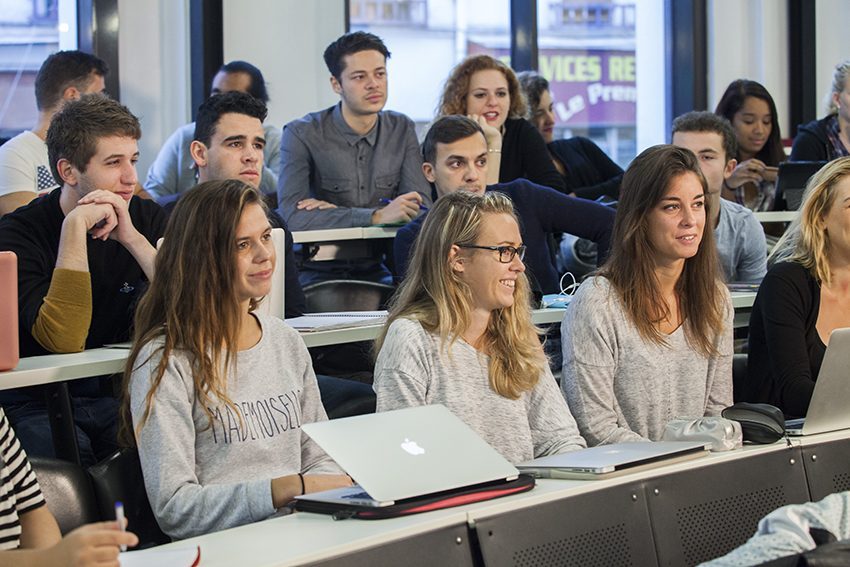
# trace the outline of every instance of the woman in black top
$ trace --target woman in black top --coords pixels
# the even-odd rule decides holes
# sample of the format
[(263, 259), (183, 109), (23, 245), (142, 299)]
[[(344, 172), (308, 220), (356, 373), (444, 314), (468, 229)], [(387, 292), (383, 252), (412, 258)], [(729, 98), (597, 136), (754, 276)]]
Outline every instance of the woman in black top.
[(524, 119), (527, 106), (514, 71), (502, 62), (488, 55), (474, 55), (467, 58), (455, 67), (446, 81), (438, 109), (438, 116), (456, 115), (466, 115), (475, 120), (482, 126), (488, 145), (488, 185), (506, 182), (521, 178), (565, 192), (564, 181), (551, 162), (543, 139), (534, 126)]
[(850, 76), (850, 59), (837, 64), (834, 70), (827, 116), (800, 126), (794, 141), (789, 161), (830, 161), (837, 158), (850, 155), (850, 85), (847, 80)]
[(566, 192), (582, 198), (595, 200), (603, 196), (618, 201), (620, 184), (624, 174), (623, 169), (612, 160), (590, 139), (578, 136), (567, 139), (553, 140), (555, 120), (549, 82), (535, 71), (524, 71), (518, 74), (519, 81), (528, 102), (530, 120), (538, 130), (546, 143), (553, 164), (564, 180)]
[(800, 417), (806, 414), (830, 334), (836, 328), (850, 327), (850, 156), (833, 161), (816, 174), (809, 182), (799, 216), (777, 247), (789, 247), (791, 252), (786, 261), (777, 263), (769, 270), (760, 287), (750, 319), (748, 370), (748, 381), (744, 384), (736, 384), (735, 400), (766, 402), (779, 407), (789, 417)]

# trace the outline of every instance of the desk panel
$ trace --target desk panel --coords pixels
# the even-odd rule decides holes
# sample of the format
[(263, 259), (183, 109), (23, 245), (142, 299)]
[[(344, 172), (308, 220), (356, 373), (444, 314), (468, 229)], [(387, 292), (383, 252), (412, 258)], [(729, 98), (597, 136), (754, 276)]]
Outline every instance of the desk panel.
[[(499, 566), (537, 567), (542, 565), (615, 567), (617, 566), (657, 566), (646, 499), (641, 482), (594, 490), (530, 507), (516, 509), (510, 513), (486, 517), (473, 521), (484, 562), (488, 567)], [(589, 482), (587, 488), (593, 488), (593, 482)]]
[(807, 476), (809, 490), (812, 501), (818, 501), (832, 493), (850, 490), (850, 439), (845, 438), (817, 443), (804, 443), (802, 448), (803, 460)]
[(760, 519), (777, 508), (788, 504), (801, 503), (808, 501), (808, 491), (800, 447), (789, 447), (783, 450), (761, 453), (741, 454), (740, 458), (649, 479), (646, 483), (646, 492), (659, 565), (666, 566), (694, 565), (723, 555), (742, 544), (754, 533)]
[(448, 527), (388, 543), (383, 545), (315, 563), (324, 567), (373, 567), (379, 565), (402, 565), (406, 567), (456, 566), (461, 567), (474, 565), (472, 547), (466, 522), (462, 524)]

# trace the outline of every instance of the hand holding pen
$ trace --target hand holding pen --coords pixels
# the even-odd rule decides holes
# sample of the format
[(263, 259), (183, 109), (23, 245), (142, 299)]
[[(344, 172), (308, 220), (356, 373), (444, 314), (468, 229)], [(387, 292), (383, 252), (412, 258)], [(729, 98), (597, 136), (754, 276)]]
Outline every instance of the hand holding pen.
[(382, 199), (381, 202), (385, 206), (373, 212), (372, 217), (372, 224), (387, 224), (410, 221), (418, 215), (420, 210), (427, 210), (419, 193), (413, 191), (398, 196), (394, 199)]

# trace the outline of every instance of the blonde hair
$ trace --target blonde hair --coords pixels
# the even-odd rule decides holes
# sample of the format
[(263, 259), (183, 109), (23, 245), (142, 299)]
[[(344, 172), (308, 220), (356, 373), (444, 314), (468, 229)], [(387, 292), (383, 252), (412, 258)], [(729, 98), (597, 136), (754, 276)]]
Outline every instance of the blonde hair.
[(825, 218), (836, 199), (836, 187), (841, 180), (850, 175), (850, 157), (843, 157), (830, 162), (813, 175), (807, 184), (799, 214), (776, 246), (770, 258), (770, 262), (783, 261), (797, 262), (809, 270), (813, 277), (825, 285), (829, 285), (831, 281), (831, 272), (828, 259), (830, 240), (825, 228)]
[[(387, 330), (394, 319), (405, 318), (416, 320), (429, 332), (440, 334), (442, 349), (450, 346), (469, 327), (471, 320), (472, 290), (451, 267), (450, 254), (453, 244), (474, 244), (481, 233), (484, 217), (489, 214), (507, 214), (516, 220), (511, 200), (503, 194), (491, 191), (480, 197), (462, 190), (440, 198), (429, 213), (414, 246), (407, 276), (392, 300), (387, 324), (375, 344), (375, 352), (379, 351), (386, 337)], [(533, 388), (548, 364), (539, 339), (540, 333), (531, 320), (529, 283), (524, 273), (520, 273), (516, 283), (513, 305), (493, 311), (482, 339), (484, 348), (490, 357), (489, 378), (491, 388), (503, 397), (516, 400), (523, 392)]]
[(498, 70), (504, 75), (507, 82), (510, 101), (509, 112), (509, 118), (523, 118), (527, 113), (527, 103), (516, 75), (510, 67), (501, 61), (485, 54), (468, 56), (453, 69), (446, 81), (437, 112), (438, 116), (457, 115), (467, 115), (467, 105), (466, 98), (469, 93), (469, 86), (472, 75), (478, 71), (491, 70)]

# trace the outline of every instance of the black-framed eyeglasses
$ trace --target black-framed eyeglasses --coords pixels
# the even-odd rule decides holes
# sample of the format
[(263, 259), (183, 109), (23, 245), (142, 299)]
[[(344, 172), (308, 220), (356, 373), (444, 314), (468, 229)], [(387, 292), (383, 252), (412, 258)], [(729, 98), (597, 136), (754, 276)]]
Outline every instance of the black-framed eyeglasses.
[(518, 254), (520, 261), (523, 261), (527, 247), (523, 245), (516, 247), (506, 245), (502, 246), (488, 246), (464, 244), (455, 244), (461, 248), (467, 248), (488, 250), (497, 251), (499, 254), (499, 261), (502, 263), (511, 263)]

